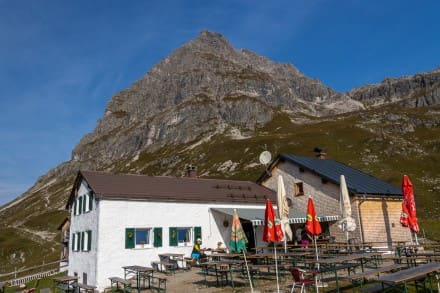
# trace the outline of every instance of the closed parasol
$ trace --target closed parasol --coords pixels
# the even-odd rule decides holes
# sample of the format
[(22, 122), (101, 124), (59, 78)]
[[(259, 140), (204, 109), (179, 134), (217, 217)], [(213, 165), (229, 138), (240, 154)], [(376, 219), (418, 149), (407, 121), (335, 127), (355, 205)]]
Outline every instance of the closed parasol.
[(239, 253), (247, 250), (247, 246), (248, 240), (243, 229), (236, 209), (234, 209), (232, 221), (231, 232), (229, 246), (232, 252)]
[(403, 199), (403, 203), (406, 207), (407, 211), (401, 211), (403, 212), (407, 212), (408, 218), (408, 225), (412, 232), (414, 233), (418, 233), (419, 231), (418, 220), (417, 221), (416, 210), (415, 199), (414, 194), (413, 185), (411, 181), (407, 175), (403, 175), (402, 187)]
[(276, 242), (281, 242), (284, 237), (282, 229), (280, 223), (280, 219), (276, 218), (274, 210), (271, 201), (268, 199), (266, 199), (266, 205), (265, 216), (263, 236), (263, 241), (268, 242), (273, 242), (274, 248), (274, 253), (276, 272), (277, 288), (277, 292), (279, 292), (278, 266), (277, 265), (276, 246)]
[(352, 216), (352, 212), (349, 194), (346, 182), (345, 177), (344, 175), (340, 175), (340, 204), (341, 216), (342, 216), (338, 226), (345, 232), (346, 232), (346, 238), (348, 242), (348, 232), (352, 232), (356, 229), (356, 225), (355, 221)]
[(289, 222), (289, 207), (287, 201), (286, 193), (284, 185), (283, 178), (280, 174), (278, 177), (277, 202), (278, 214), (281, 222), (281, 226), (284, 234), (287, 239), (285, 240), (292, 240), (292, 231)]

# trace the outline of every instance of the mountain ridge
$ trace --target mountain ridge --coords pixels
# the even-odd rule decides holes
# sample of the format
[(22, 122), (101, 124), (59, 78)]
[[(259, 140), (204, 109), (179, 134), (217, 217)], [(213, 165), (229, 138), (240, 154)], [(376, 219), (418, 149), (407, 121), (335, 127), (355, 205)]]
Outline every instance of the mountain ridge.
[[(197, 38), (188, 42), (157, 63), (143, 76), (128, 88), (116, 94), (108, 101), (103, 117), (99, 119), (95, 129), (81, 139), (72, 151), (71, 160), (62, 163), (40, 176), (32, 187), (16, 199), (0, 208), (1, 229), (19, 239), (18, 229), (25, 229), (41, 236), (51, 249), (56, 247), (56, 224), (66, 216), (64, 209), (77, 169), (117, 172), (182, 176), (185, 164), (193, 163), (200, 166), (199, 174), (208, 177), (255, 180), (261, 169), (253, 158), (265, 143), (272, 152), (291, 151), (308, 154), (305, 150), (325, 142), (337, 159), (392, 182), (397, 180), (390, 170), (394, 155), (402, 161), (403, 152), (411, 150), (414, 158), (429, 166), (436, 162), (436, 153), (440, 147), (438, 139), (440, 109), (440, 69), (400, 78), (388, 78), (377, 84), (362, 86), (340, 94), (316, 79), (307, 77), (291, 64), (274, 62), (247, 49), (236, 49), (220, 34), (203, 30)], [(426, 192), (434, 188), (437, 179), (430, 169), (422, 186)], [(224, 157), (221, 153), (235, 154), (233, 158)], [(45, 228), (41, 220), (50, 223), (51, 228)], [(400, 139), (401, 135), (408, 135), (407, 142)], [(363, 151), (352, 150), (355, 146)]]

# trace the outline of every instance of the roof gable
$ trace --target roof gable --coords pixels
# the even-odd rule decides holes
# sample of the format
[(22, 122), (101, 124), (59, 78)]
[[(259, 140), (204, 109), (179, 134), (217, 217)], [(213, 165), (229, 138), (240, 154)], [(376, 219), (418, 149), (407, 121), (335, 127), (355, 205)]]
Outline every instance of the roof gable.
[[(395, 186), (370, 175), (339, 162), (333, 160), (321, 159), (309, 157), (305, 157), (288, 154), (281, 154), (273, 161), (270, 167), (272, 168), (280, 161), (288, 161), (312, 172), (330, 182), (340, 185), (340, 175), (344, 175), (346, 180), (347, 186), (350, 191), (355, 194), (376, 195), (401, 196), (402, 194), (401, 190)], [(260, 181), (264, 180), (264, 173), (259, 180)]]

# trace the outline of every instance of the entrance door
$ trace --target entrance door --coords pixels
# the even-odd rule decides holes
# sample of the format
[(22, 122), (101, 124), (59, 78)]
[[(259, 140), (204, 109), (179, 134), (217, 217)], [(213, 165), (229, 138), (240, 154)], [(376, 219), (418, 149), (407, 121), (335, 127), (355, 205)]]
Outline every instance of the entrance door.
[(242, 226), (248, 240), (248, 251), (252, 251), (253, 248), (255, 248), (255, 242), (254, 233), (254, 229), (252, 224), (251, 221), (240, 219), (242, 224)]

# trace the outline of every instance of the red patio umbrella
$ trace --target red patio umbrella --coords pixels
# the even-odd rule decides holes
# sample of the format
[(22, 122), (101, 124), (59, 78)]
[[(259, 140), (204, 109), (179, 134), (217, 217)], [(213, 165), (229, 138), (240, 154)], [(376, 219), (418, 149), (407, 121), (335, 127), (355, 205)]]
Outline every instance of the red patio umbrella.
[(278, 272), (277, 265), (276, 246), (276, 242), (282, 242), (284, 237), (281, 225), (281, 221), (275, 217), (275, 213), (271, 201), (268, 199), (266, 199), (266, 205), (265, 216), (263, 236), (263, 241), (268, 242), (273, 242), (274, 246), (274, 253), (276, 269), (277, 291), (279, 293), (279, 287)]
[[(411, 181), (407, 175), (404, 175), (403, 178), (402, 184), (403, 202), (406, 207), (408, 216), (408, 223), (409, 227), (412, 232), (417, 233), (419, 232), (418, 219), (417, 221), (416, 211), (415, 200), (414, 196), (413, 185)], [(405, 212), (404, 209), (403, 212)]]
[(317, 236), (321, 234), (322, 233), (322, 229), (319, 222), (314, 205), (312, 197), (308, 199), (307, 216), (306, 224), (305, 228), (308, 234), (315, 236)]
[(271, 202), (268, 198), (266, 201), (266, 203), (265, 218), (263, 236), (263, 241), (268, 242), (280, 242), (282, 241), (284, 237), (280, 221), (279, 219), (275, 217), (275, 213)]
[[(307, 214), (305, 230), (306, 230), (308, 234), (313, 235), (314, 247), (315, 245), (316, 260), (318, 261), (319, 257), (318, 256), (318, 252), (316, 240), (316, 236), (320, 235), (322, 233), (322, 229), (314, 206), (313, 199), (309, 196), (307, 210)], [(316, 292), (318, 292), (318, 281), (315, 275), (315, 280)], [(319, 269), (319, 262), (318, 264), (318, 271)]]

